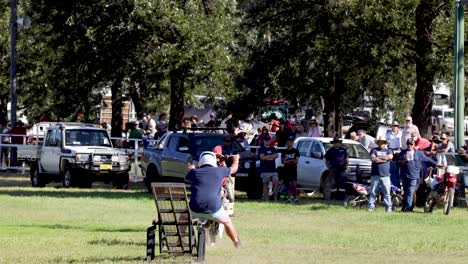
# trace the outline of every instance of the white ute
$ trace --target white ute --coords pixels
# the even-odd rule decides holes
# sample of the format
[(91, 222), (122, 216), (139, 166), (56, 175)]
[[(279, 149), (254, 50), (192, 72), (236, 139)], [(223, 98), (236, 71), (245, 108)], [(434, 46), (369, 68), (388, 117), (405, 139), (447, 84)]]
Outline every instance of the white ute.
[(115, 188), (124, 189), (128, 188), (129, 179), (130, 161), (128, 155), (125, 151), (119, 149), (113, 148), (111, 140), (108, 133), (105, 129), (86, 124), (78, 123), (72, 124), (68, 123), (52, 125), (47, 128), (42, 146), (38, 146), (35, 160), (31, 165), (31, 182), (33, 187), (43, 187), (48, 183), (53, 182), (62, 182), (62, 187), (82, 187), (87, 188), (91, 187), (94, 181), (102, 181), (106, 183), (112, 183)]

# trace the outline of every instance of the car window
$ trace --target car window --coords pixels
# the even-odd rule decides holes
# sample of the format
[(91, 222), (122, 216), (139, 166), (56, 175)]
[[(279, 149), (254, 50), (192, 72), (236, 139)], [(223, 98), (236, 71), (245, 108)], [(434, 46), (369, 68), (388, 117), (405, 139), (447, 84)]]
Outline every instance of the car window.
[(165, 143), (169, 137), (170, 133), (167, 133), (163, 135), (159, 141), (158, 140), (157, 146), (156, 148), (160, 150), (162, 150), (164, 148), (165, 144)]
[[(361, 144), (357, 144), (343, 143), (342, 145), (347, 149), (349, 158), (362, 159), (369, 159), (369, 153)], [(330, 143), (324, 143), (325, 151), (326, 151), (332, 147), (334, 145)]]
[(179, 140), (178, 144), (177, 145), (176, 151), (178, 151), (180, 147), (189, 147), (189, 139), (184, 137), (180, 137)]
[(70, 146), (104, 146), (111, 147), (110, 140), (106, 131), (104, 130), (80, 129), (66, 129), (65, 132), (65, 145)]
[[(224, 137), (226, 136), (208, 136), (198, 135), (192, 137), (190, 143), (190, 153), (192, 154), (193, 158), (197, 160), (200, 154), (205, 151), (212, 151), (214, 147), (225, 144), (224, 143)], [(234, 151), (234, 153), (240, 153), (246, 150), (236, 141), (232, 141), (232, 147)]]
[(311, 150), (308, 156), (314, 157), (314, 152), (317, 156), (321, 156), (322, 154), (322, 150), (321, 145), (318, 141), (314, 141), (312, 144)]
[(308, 140), (304, 140), (306, 141), (300, 141), (297, 148), (300, 154), (300, 156), (302, 156), (306, 157), (310, 156), (310, 152), (309, 152), (311, 145), (312, 142)]
[(46, 138), (44, 144), (44, 146), (49, 146), (53, 145), (53, 142), (55, 138), (55, 135), (54, 130), (48, 130), (47, 133)]

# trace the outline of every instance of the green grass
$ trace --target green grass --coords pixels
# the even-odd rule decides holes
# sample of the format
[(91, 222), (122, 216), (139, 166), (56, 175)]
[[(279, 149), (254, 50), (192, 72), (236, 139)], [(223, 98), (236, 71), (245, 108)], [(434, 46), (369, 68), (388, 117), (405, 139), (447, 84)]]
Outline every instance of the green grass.
[[(412, 263), (467, 263), (468, 235), (468, 212), (466, 208), (456, 208), (446, 217), (439, 208), (431, 214), (425, 214), (418, 208), (416, 212), (386, 214), (382, 207), (371, 213), (363, 209), (351, 209), (336, 205), (326, 205), (319, 199), (303, 199), (299, 205), (264, 203), (245, 200), (241, 192), (234, 208), (236, 215), (233, 219), (243, 243), (243, 248), (236, 250), (227, 237), (214, 247), (207, 248), (206, 263)], [(50, 187), (38, 189), (29, 188), (29, 180), (26, 176), (10, 175), (0, 175), (0, 264), (21, 263), (142, 263), (145, 255), (146, 230), (155, 216), (155, 203), (139, 183), (127, 191), (111, 190), (108, 185), (98, 184), (92, 189), (63, 189), (57, 184)], [(188, 263), (190, 259), (164, 255), (158, 263)]]

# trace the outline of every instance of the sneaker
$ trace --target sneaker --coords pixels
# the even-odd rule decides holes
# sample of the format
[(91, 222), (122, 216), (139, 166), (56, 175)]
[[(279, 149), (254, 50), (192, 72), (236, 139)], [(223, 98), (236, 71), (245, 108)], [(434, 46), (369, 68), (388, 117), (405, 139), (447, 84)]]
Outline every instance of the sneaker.
[(239, 240), (235, 242), (234, 243), (235, 248), (241, 248), (242, 246), (242, 244), (240, 240)]
[(373, 212), (374, 210), (374, 208), (368, 208), (369, 213), (370, 212)]

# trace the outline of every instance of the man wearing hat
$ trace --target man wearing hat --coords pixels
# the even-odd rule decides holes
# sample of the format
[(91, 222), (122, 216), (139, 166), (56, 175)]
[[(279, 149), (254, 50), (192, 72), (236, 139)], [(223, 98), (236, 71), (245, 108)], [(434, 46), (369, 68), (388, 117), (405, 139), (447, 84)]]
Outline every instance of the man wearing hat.
[(413, 212), (413, 195), (417, 188), (419, 184), (421, 167), (423, 162), (439, 167), (443, 167), (442, 163), (438, 165), (435, 161), (428, 157), (420, 150), (415, 149), (415, 140), (409, 138), (406, 143), (407, 148), (400, 153), (398, 157), (398, 161), (400, 165), (400, 175), (402, 179), (403, 185), (404, 194), (403, 201), (403, 206), (402, 211), (407, 212)]
[[(341, 144), (342, 142), (339, 137), (334, 137), (330, 143), (334, 145), (326, 153), (324, 157), (326, 161), (326, 164), (330, 172), (329, 178), (325, 180), (324, 196), (326, 200), (330, 200), (332, 195), (339, 200), (344, 200), (345, 196), (345, 185), (346, 181), (345, 177), (347, 168), (349, 163), (349, 159), (347, 151)], [(331, 183), (334, 179), (334, 184)], [(332, 188), (333, 184), (335, 186)]]
[(410, 137), (411, 139), (411, 133), (415, 133), (418, 137), (420, 137), (420, 133), (418, 127), (415, 125), (413, 123), (412, 117), (408, 115), (405, 119), (405, 125), (402, 131), (401, 143), (403, 149), (406, 148), (406, 142)]
[(282, 174), (283, 178), (283, 183), (287, 188), (288, 202), (292, 202), (290, 197), (291, 193), (294, 196), (295, 202), (298, 202), (299, 195), (299, 191), (297, 189), (297, 164), (300, 155), (298, 150), (293, 147), (294, 138), (288, 136), (286, 143), (287, 148), (282, 151), (281, 159), (283, 166)]
[(320, 137), (320, 133), (317, 122), (315, 119), (314, 119), (309, 122), (309, 127), (308, 136), (311, 137)]
[(273, 186), (273, 197), (276, 202), (278, 198), (278, 191), (279, 183), (278, 174), (276, 170), (276, 163), (275, 161), (278, 156), (278, 154), (275, 147), (271, 147), (271, 138), (268, 134), (263, 137), (263, 144), (258, 150), (258, 155), (260, 159), (260, 168), (261, 172), (260, 176), (263, 182), (263, 197), (265, 201), (269, 201), (269, 193), (268, 186), (271, 180)]
[(392, 204), (390, 191), (391, 187), (390, 172), (390, 163), (393, 158), (393, 151), (387, 148), (387, 146), (389, 143), (386, 139), (380, 138), (375, 141), (378, 147), (374, 148), (370, 151), (370, 160), (372, 161), (371, 172), (371, 178), (370, 193), (368, 207), (368, 211), (373, 211), (375, 207), (375, 203), (378, 191), (378, 187), (380, 186), (383, 193), (383, 200), (386, 212), (392, 212)]

